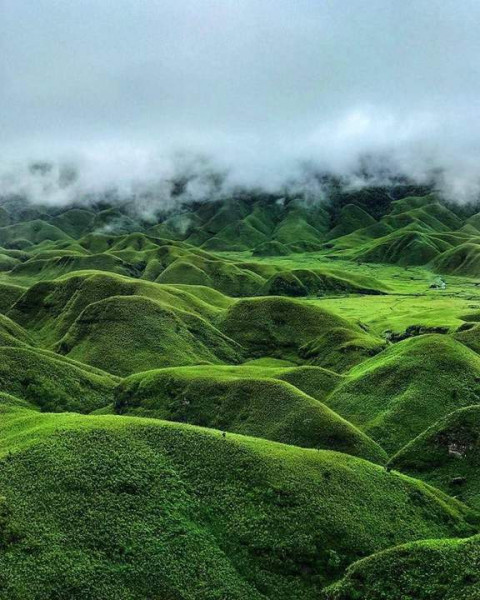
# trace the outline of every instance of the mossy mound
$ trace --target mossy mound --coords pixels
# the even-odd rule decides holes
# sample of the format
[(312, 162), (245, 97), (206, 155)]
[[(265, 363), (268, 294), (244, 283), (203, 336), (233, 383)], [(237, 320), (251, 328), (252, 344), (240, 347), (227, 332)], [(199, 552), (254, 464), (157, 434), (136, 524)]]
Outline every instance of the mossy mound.
[(461, 325), (454, 334), (454, 338), (480, 355), (480, 323), (478, 322), (480, 319), (480, 313), (477, 315), (470, 315), (473, 322), (467, 322)]
[(191, 254), (174, 261), (157, 277), (156, 282), (160, 283), (204, 285), (218, 290), (230, 296), (249, 296), (257, 294), (264, 283), (264, 279), (252, 271), (238, 267), (234, 262), (218, 259), (210, 259)]
[(63, 256), (50, 258), (33, 258), (15, 267), (12, 271), (12, 275), (24, 277), (34, 277), (39, 280), (46, 279), (53, 279), (75, 271), (90, 270), (106, 271), (123, 275), (135, 276), (139, 277), (141, 273), (135, 269), (133, 265), (125, 262), (118, 258), (105, 253), (84, 256), (74, 255), (69, 255), (63, 252)]
[(437, 422), (403, 448), (391, 459), (391, 465), (395, 468), (424, 480), (465, 502), (478, 510), (480, 509), (480, 406), (473, 406), (455, 411)]
[(34, 342), (29, 334), (20, 326), (3, 314), (0, 314), (0, 346), (17, 346), (34, 345)]
[(64, 212), (52, 219), (52, 224), (59, 228), (73, 238), (77, 239), (88, 233), (93, 227), (95, 217), (95, 213), (85, 209), (74, 208)]
[(229, 299), (213, 289), (191, 286), (169, 286), (131, 279), (127, 277), (94, 271), (86, 271), (72, 274), (53, 281), (40, 282), (30, 287), (22, 297), (16, 302), (8, 313), (11, 318), (34, 334), (43, 344), (51, 345), (59, 341), (66, 333), (75, 320), (89, 304), (114, 296), (140, 296), (160, 302), (174, 310), (181, 309), (212, 320), (233, 302)]
[(157, 301), (137, 296), (114, 296), (89, 304), (81, 313), (54, 349), (61, 354), (118, 375), (125, 376), (135, 372), (167, 366), (201, 363), (236, 362), (240, 359), (238, 349), (234, 343), (209, 323), (195, 314), (170, 308)]
[(116, 238), (110, 248), (113, 251), (120, 251), (127, 250), (142, 251), (156, 249), (161, 241), (139, 232), (135, 232), (128, 235), (120, 236)]
[(397, 232), (390, 234), (384, 238), (378, 239), (356, 254), (357, 260), (361, 260), (367, 262), (396, 264), (402, 266), (407, 266), (424, 265), (432, 261), (450, 248), (449, 244), (425, 233), (408, 230), (404, 232)]
[(301, 211), (292, 211), (277, 227), (273, 235), (273, 239), (285, 245), (296, 244), (301, 242), (310, 243), (319, 247), (324, 239), (324, 235), (311, 225), (307, 221)]
[(1, 390), (28, 401), (42, 410), (51, 412), (68, 411), (87, 413), (107, 405), (113, 401), (113, 392), (118, 380), (110, 375), (99, 370), (58, 356), (51, 352), (25, 347), (4, 347), (0, 348), (0, 382)]
[(96, 254), (110, 250), (114, 244), (122, 237), (105, 233), (100, 233), (97, 232), (93, 233), (89, 233), (82, 237), (79, 241), (80, 245), (90, 253)]
[(320, 595), (321, 600), (350, 600), (357, 599), (382, 600), (474, 600), (480, 597), (480, 582), (478, 574), (478, 567), (480, 559), (480, 535), (464, 540), (428, 540), (403, 545), (375, 554), (352, 565), (343, 578)]
[(323, 244), (323, 250), (329, 250), (340, 251), (350, 249), (355, 249), (365, 245), (375, 239), (385, 237), (393, 232), (392, 228), (383, 222), (377, 222), (367, 227), (358, 229), (353, 232), (343, 236), (331, 239)]
[(8, 283), (0, 282), (0, 313), (6, 313), (13, 305), (28, 289), (20, 286)]
[(268, 240), (267, 236), (261, 231), (257, 229), (248, 222), (242, 220), (227, 226), (214, 236), (210, 238), (202, 244), (202, 248), (212, 251), (244, 251), (252, 248)]
[(472, 351), (446, 335), (434, 334), (407, 339), (398, 343), (353, 369), (346, 381), (337, 388), (327, 400), (327, 404), (335, 411), (364, 431), (390, 453), (397, 451), (440, 418), (457, 409), (476, 403), (480, 396), (480, 358)]
[(337, 238), (351, 233), (359, 229), (363, 229), (376, 224), (376, 220), (358, 205), (348, 204), (343, 207), (342, 208), (339, 216), (337, 225), (329, 231), (328, 238)]
[[(426, 196), (421, 201), (422, 205), (403, 212), (394, 210), (382, 220), (393, 228), (398, 229), (413, 224), (419, 224), (425, 231), (438, 232), (446, 232), (460, 228), (463, 224), (461, 219), (446, 207), (437, 202), (424, 202), (430, 197)], [(400, 209), (400, 204), (396, 206)]]
[[(429, 537), (472, 535), (469, 509), (427, 486), (357, 458), (336, 452), (308, 450), (228, 433), (225, 440), (220, 433), (189, 426), (128, 417), (65, 415), (42, 415), (18, 406), (5, 408), (0, 421), (1, 452), (0, 487), (6, 500), (4, 531), (8, 532), (0, 554), (0, 596), (25, 600), (56, 597), (137, 600), (148, 597), (211, 600), (222, 596), (231, 599), (314, 600), (323, 586), (338, 577), (350, 562), (394, 544)], [(5, 439), (4, 433), (16, 423), (16, 437)]]
[(281, 243), (274, 240), (270, 241), (264, 242), (254, 248), (252, 254), (257, 257), (274, 256), (286, 256), (290, 254), (288, 247)]
[(201, 218), (191, 211), (190, 211), (180, 213), (171, 215), (161, 223), (154, 226), (148, 229), (148, 234), (157, 237), (176, 240), (183, 240), (187, 238), (197, 229), (201, 227), (202, 223)]
[(115, 408), (119, 414), (157, 418), (166, 420), (183, 422), (272, 440), (304, 447), (322, 448), (344, 452), (376, 462), (384, 462), (386, 454), (371, 440), (320, 402), (308, 396), (289, 383), (268, 376), (268, 369), (236, 367), (228, 369), (204, 367), (157, 370), (139, 374), (124, 380), (117, 390)]
[(41, 220), (33, 220), (3, 227), (0, 228), (0, 245), (8, 247), (14, 247), (19, 241), (24, 240), (29, 244), (38, 244), (46, 240), (56, 241), (57, 240), (71, 240), (69, 235), (57, 227)]
[(415, 196), (409, 195), (405, 197), (392, 201), (390, 207), (390, 214), (399, 214), (407, 212), (415, 209), (424, 207), (436, 202), (436, 198), (434, 194), (430, 194), (426, 195), (420, 196)]
[(247, 299), (240, 300), (229, 309), (220, 325), (221, 330), (244, 347), (249, 356), (255, 357), (268, 356), (279, 358), (298, 360), (302, 353), (301, 348), (334, 328), (343, 328), (357, 332), (361, 332), (359, 328), (331, 312), (311, 304), (306, 304), (297, 300), (278, 297), (267, 297), (263, 298)]
[(96, 214), (92, 226), (94, 230), (99, 233), (112, 234), (116, 234), (129, 233), (138, 229), (138, 225), (128, 216), (118, 209), (114, 208), (108, 208)]
[(480, 244), (474, 243), (464, 243), (445, 252), (432, 263), (432, 269), (436, 272), (457, 275), (462, 275), (470, 277), (477, 277), (480, 273)]
[(375, 294), (385, 293), (388, 288), (383, 284), (371, 277), (355, 275), (341, 271), (322, 269), (294, 269), (289, 271), (283, 271), (276, 273), (269, 278), (263, 287), (261, 293), (268, 295), (307, 296), (321, 296), (326, 295), (352, 293)]
[(349, 327), (333, 327), (321, 335), (311, 340), (300, 349), (300, 356), (310, 364), (317, 365), (340, 372), (346, 371), (355, 365), (381, 352), (386, 346), (385, 341), (371, 335), (364, 331)]
[(317, 203), (315, 206), (308, 206), (300, 200), (292, 200), (286, 205), (285, 210), (275, 228), (271, 238), (286, 245), (300, 243), (310, 243), (316, 245), (321, 244), (324, 239), (330, 225), (330, 217), (326, 209)]

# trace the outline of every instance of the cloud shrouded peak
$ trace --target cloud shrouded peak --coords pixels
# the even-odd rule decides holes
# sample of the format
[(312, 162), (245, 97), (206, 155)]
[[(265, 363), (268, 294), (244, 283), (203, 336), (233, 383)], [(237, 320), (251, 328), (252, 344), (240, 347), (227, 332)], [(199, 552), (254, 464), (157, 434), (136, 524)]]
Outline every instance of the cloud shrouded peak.
[(252, 0), (215, 2), (208, 0), (169, 0), (142, 2), (131, 0), (85, 0), (81, 2), (2, 0), (0, 7), (0, 175), (3, 185), (18, 186), (23, 161), (42, 159), (75, 163), (92, 186), (169, 179), (183, 153), (208, 156), (220, 173), (227, 173), (231, 184), (278, 186), (298, 174), (299, 165), (307, 163), (342, 174), (353, 172), (364, 155), (387, 156), (396, 169), (420, 181), (440, 170), (443, 189), (449, 196), (462, 200), (478, 193), (480, 177), (480, 4), (475, 0), (370, 1)]

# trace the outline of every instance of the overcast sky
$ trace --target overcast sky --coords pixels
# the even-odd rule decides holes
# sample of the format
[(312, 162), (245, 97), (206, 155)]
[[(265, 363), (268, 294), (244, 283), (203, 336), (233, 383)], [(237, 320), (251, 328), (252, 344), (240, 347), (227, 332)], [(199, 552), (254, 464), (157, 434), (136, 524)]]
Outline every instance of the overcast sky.
[(362, 152), (393, 152), (399, 164), (416, 175), (433, 166), (445, 167), (452, 191), (460, 196), (477, 185), (480, 160), (480, 1), (471, 0), (0, 0), (0, 149), (3, 162), (16, 158), (74, 156), (95, 163), (96, 176), (140, 176), (145, 170), (166, 168), (166, 157), (175, 152), (204, 152), (232, 171), (237, 180), (275, 182), (293, 170), (300, 159), (339, 170), (349, 170)]

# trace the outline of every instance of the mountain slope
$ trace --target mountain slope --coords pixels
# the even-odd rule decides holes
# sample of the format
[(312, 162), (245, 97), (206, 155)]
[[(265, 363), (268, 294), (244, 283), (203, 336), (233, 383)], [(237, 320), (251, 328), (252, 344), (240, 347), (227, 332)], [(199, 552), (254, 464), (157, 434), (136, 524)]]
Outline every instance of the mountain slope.
[(354, 560), (395, 543), (432, 536), (467, 535), (473, 530), (467, 521), (473, 516), (464, 506), (419, 483), (356, 458), (334, 452), (306, 450), (229, 434), (225, 440), (219, 432), (151, 420), (122, 417), (86, 417), (78, 415), (40, 415), (23, 407), (3, 405), (0, 432), (9, 431), (16, 422), (17, 436), (2, 442), (0, 483), (4, 500), (0, 561), (0, 598), (30, 600), (45, 597), (140, 599), (146, 597), (211, 599), (221, 597), (289, 600), (318, 598), (321, 587)]

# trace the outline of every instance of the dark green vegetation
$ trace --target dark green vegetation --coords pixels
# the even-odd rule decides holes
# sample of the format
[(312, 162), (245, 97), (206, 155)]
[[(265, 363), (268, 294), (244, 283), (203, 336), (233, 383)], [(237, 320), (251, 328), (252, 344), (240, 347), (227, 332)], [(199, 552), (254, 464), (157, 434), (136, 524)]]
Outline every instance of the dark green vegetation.
[(480, 580), (479, 575), (480, 553), (480, 535), (464, 540), (430, 540), (407, 544), (374, 555), (360, 561), (347, 570), (345, 577), (338, 583), (327, 589), (320, 597), (324, 600), (358, 600), (362, 599), (379, 600), (386, 598), (396, 598), (404, 600), (475, 600), (480, 597)]
[(469, 600), (480, 596), (480, 207), (447, 206), (433, 194), (400, 185), (387, 191), (381, 188), (344, 192), (333, 185), (329, 201), (309, 203), (299, 198), (244, 193), (225, 201), (181, 206), (178, 211), (144, 220), (128, 204), (68, 207), (30, 206), (18, 198), (4, 198), (0, 212), (0, 600), (219, 600), (224, 599), (325, 600)]
[(407, 442), (423, 431), (441, 417), (455, 410), (478, 402), (480, 395), (480, 356), (446, 335), (427, 334), (403, 340), (391, 346), (382, 353), (351, 370), (345, 382), (338, 386), (328, 400), (329, 406), (361, 428), (390, 452), (398, 450)]
[(414, 475), (467, 502), (476, 508), (480, 509), (480, 406), (471, 406), (451, 413), (437, 422), (408, 444), (397, 454), (392, 458), (391, 463), (395, 468)]
[[(245, 434), (304, 447), (321, 448), (341, 451), (377, 462), (384, 462), (386, 454), (373, 441), (320, 402), (300, 391), (302, 387), (316, 388), (321, 395), (334, 385), (333, 374), (315, 368), (283, 369), (252, 367), (198, 367), (169, 369), (148, 372), (126, 379), (119, 389), (115, 405), (116, 413), (127, 414), (184, 422)], [(292, 378), (298, 387), (286, 382)]]
[(419, 482), (385, 472), (382, 468), (347, 455), (328, 451), (306, 450), (256, 439), (187, 426), (127, 417), (88, 417), (70, 415), (41, 415), (7, 400), (3, 404), (0, 484), (6, 498), (0, 562), (1, 592), (4, 598), (72, 597), (119, 598), (216, 598), (219, 593), (230, 598), (316, 598), (324, 585), (355, 559), (401, 541), (437, 536), (466, 535), (474, 530), (473, 511)]

